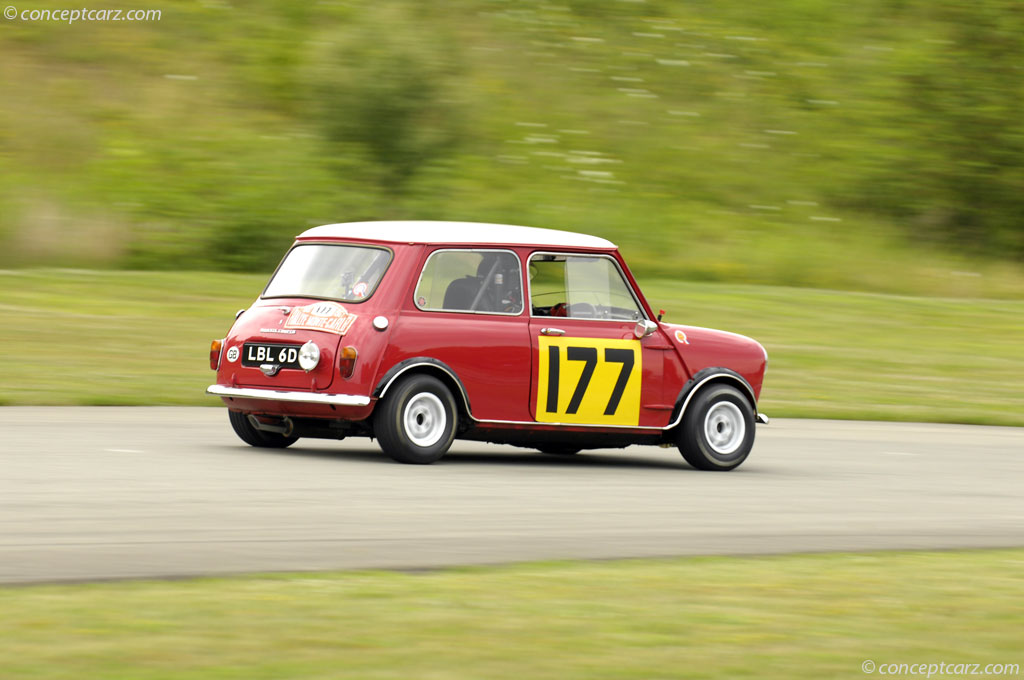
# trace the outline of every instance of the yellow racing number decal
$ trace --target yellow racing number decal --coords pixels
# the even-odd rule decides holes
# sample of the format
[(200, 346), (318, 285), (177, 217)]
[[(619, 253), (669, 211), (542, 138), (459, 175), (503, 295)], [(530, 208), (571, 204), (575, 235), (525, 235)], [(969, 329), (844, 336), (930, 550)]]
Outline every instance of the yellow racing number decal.
[(642, 367), (640, 342), (635, 340), (554, 337), (540, 336), (539, 341), (539, 365), (536, 421), (541, 422), (622, 425), (638, 425), (639, 413)]

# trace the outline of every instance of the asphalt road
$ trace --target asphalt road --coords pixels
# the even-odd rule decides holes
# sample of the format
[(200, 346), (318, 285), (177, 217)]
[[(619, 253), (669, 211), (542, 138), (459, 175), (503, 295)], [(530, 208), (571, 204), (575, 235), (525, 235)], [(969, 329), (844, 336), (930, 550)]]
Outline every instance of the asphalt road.
[(530, 560), (815, 551), (1024, 546), (1024, 428), (790, 420), (759, 427), (752, 457), (731, 473), (700, 473), (689, 468), (675, 450), (646, 447), (598, 451), (564, 459), (508, 447), (459, 441), (441, 462), (427, 467), (393, 464), (369, 440), (303, 441), (284, 451), (256, 450), (235, 439), (222, 408), (32, 408), (0, 407), (0, 582), (7, 583), (349, 568), (417, 568)]

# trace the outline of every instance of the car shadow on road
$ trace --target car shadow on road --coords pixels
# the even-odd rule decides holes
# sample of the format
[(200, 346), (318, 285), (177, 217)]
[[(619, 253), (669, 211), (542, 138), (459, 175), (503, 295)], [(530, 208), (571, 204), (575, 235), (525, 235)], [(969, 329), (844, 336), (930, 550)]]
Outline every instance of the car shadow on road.
[[(626, 469), (661, 469), (695, 471), (677, 455), (667, 452), (657, 458), (649, 452), (625, 453), (582, 452), (575, 455), (554, 455), (509, 449), (505, 450), (470, 451), (460, 450), (450, 451), (442, 459), (428, 467), (470, 466), (584, 469), (615, 468)], [(364, 448), (329, 448), (304, 446), (298, 444), (286, 449), (260, 449), (249, 447), (221, 447), (225, 452), (303, 458), (371, 463), (396, 466), (401, 466), (371, 444)]]
[(612, 454), (592, 452), (584, 452), (574, 455), (557, 455), (523, 452), (467, 452), (459, 451), (449, 453), (435, 465), (456, 465), (467, 464), (497, 466), (527, 466), (547, 468), (563, 467), (576, 469), (610, 467), (615, 468), (656, 469), (691, 469), (682, 459), (675, 460), (669, 455), (663, 460), (644, 455), (631, 455), (627, 453)]

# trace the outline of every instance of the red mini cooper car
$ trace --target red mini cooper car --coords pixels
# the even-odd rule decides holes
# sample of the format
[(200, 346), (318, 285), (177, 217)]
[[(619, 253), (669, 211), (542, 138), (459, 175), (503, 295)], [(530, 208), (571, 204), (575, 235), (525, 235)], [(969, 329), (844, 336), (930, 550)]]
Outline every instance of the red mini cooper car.
[(512, 444), (555, 454), (635, 444), (674, 444), (693, 468), (726, 471), (743, 463), (753, 446), (756, 422), (768, 423), (756, 409), (766, 365), (766, 350), (755, 340), (726, 332), (659, 322), (615, 246), (602, 238), (561, 231), (515, 226), (446, 222), (367, 222), (320, 226), (302, 233), (287, 253), (262, 294), (249, 309), (240, 311), (226, 338), (212, 342), (209, 361), (218, 378), (207, 390), (228, 405), (231, 425), (243, 442), (260, 447), (286, 447), (301, 437), (340, 439), (349, 436), (376, 437), (385, 453), (403, 463), (431, 463), (444, 455), (455, 438)]

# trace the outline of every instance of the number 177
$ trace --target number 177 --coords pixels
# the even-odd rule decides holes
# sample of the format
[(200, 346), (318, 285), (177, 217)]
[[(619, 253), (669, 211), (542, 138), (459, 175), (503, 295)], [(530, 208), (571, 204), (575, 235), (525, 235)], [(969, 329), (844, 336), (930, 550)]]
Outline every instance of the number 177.
[[(599, 360), (598, 348), (590, 347), (566, 346), (566, 360), (584, 362), (583, 370), (565, 412), (567, 414), (577, 414), (589, 386)], [(620, 371), (604, 411), (605, 416), (615, 415), (635, 364), (634, 351), (629, 349), (604, 348), (603, 357), (604, 362), (621, 364)], [(548, 377), (546, 411), (550, 413), (558, 413), (558, 402), (560, 375), (561, 347), (552, 344), (548, 349)]]

